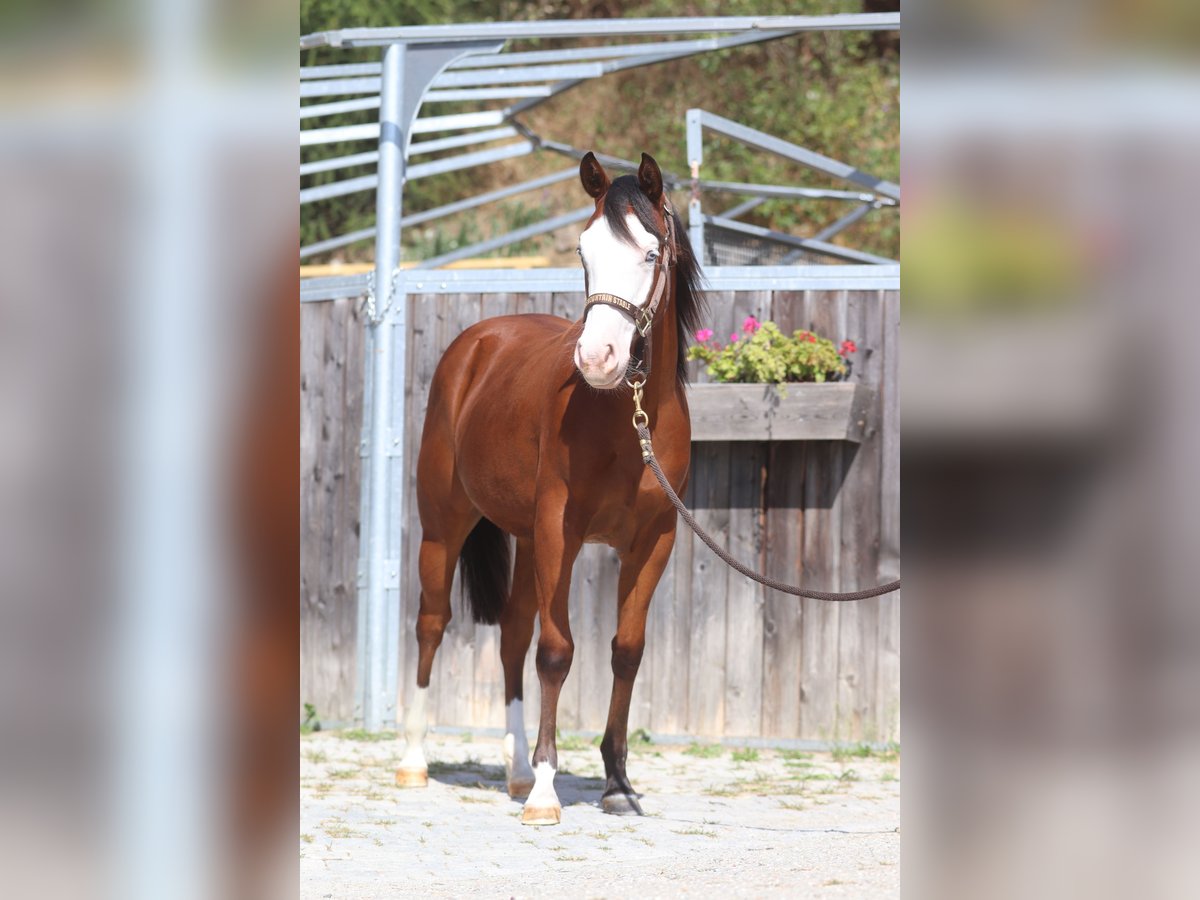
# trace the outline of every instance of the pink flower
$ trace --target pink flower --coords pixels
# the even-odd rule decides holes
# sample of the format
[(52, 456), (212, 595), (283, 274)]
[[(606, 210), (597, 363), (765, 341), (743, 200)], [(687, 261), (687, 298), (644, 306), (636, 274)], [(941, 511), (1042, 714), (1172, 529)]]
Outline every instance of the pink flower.
[(733, 342), (737, 342), (739, 339), (739, 335), (736, 333), (732, 333), (730, 336), (730, 341)]
[(747, 335), (752, 334), (760, 328), (760, 324), (752, 314), (751, 316), (747, 316), (742, 325), (742, 329)]
[(711, 329), (700, 329), (695, 332), (695, 338), (701, 342), (705, 342), (711, 339), (714, 333)]
[(857, 351), (857, 346), (855, 342), (851, 340), (844, 340), (839, 347), (839, 353), (844, 356), (853, 353)]

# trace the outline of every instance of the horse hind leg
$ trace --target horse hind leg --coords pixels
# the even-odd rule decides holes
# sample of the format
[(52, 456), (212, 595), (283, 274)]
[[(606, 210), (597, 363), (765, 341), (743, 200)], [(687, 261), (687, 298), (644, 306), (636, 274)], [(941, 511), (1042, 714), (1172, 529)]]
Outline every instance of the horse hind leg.
[(530, 750), (525, 728), (523, 704), (523, 666), (532, 637), (534, 621), (537, 611), (537, 598), (533, 566), (532, 543), (527, 540), (518, 540), (511, 592), (500, 618), (501, 635), (500, 649), (505, 685), (506, 723), (503, 749), (507, 790), (512, 799), (525, 798), (533, 788), (536, 779), (530, 763)]
[(437, 529), (426, 527), (423, 532), (419, 556), (419, 571), (421, 586), (420, 604), (416, 627), (418, 658), (415, 689), (404, 719), (406, 749), (395, 776), (397, 785), (403, 787), (423, 787), (427, 785), (428, 773), (423, 744), (427, 729), (428, 692), (434, 658), (452, 614), (450, 600), (455, 566), (467, 536), (480, 517), (468, 505), (448, 522), (440, 522)]

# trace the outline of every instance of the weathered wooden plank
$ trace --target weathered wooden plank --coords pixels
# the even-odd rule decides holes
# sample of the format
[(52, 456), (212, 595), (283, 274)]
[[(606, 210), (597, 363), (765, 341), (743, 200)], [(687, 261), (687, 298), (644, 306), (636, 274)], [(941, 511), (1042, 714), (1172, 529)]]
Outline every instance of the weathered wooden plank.
[[(882, 377), (880, 388), (881, 418), (881, 503), (880, 516), (881, 540), (878, 578), (883, 582), (900, 576), (900, 409), (899, 405), (900, 299), (899, 291), (881, 292), (879, 300), (883, 310)], [(879, 599), (879, 642), (877, 712), (881, 739), (898, 739), (900, 730), (900, 592)]]
[[(880, 474), (879, 411), (876, 403), (864, 412), (864, 440), (856, 447), (843, 446), (843, 467), (846, 473), (841, 493), (843, 508), (840, 542), (841, 582), (846, 589), (855, 590), (876, 584), (878, 566)], [(878, 738), (875, 711), (878, 646), (878, 599), (845, 604), (840, 610), (838, 680), (839, 736), (857, 740)], [(851, 292), (847, 294), (846, 331), (843, 337), (855, 341), (859, 349), (851, 358), (855, 361), (851, 376), (868, 385), (878, 385), (881, 371), (882, 311), (875, 293)]]
[(697, 441), (833, 440), (858, 442), (865, 424), (864, 416), (872, 401), (870, 388), (859, 383), (819, 383), (790, 384), (780, 388), (773, 385), (751, 384), (706, 384), (693, 386), (689, 392), (689, 407), (692, 423), (692, 440)]
[[(344, 302), (339, 312), (346, 319), (342, 396), (332, 425), (340, 434), (339, 453), (345, 473), (341, 495), (339, 519), (343, 539), (339, 540), (341, 559), (338, 571), (342, 573), (341, 592), (336, 594), (347, 624), (345, 640), (348, 655), (356, 655), (357, 645), (356, 637), (359, 595), (358, 576), (361, 523), (361, 492), (363, 481), (363, 461), (360, 444), (364, 405), (366, 331), (361, 302), (355, 298)], [(338, 720), (350, 721), (354, 703), (353, 685), (357, 672), (357, 660), (353, 669), (348, 669), (347, 683), (351, 693), (347, 700), (348, 714)]]
[[(688, 733), (700, 735), (719, 735), (724, 733), (726, 594), (727, 579), (725, 564), (706, 547), (697, 541), (693, 546), (692, 628), (689, 651)], [(699, 444), (693, 456), (695, 487), (692, 493), (694, 515), (699, 525), (707, 531), (720, 546), (728, 547), (729, 517), (729, 464), (730, 444), (723, 443)]]
[[(724, 733), (737, 736), (758, 736), (761, 732), (764, 588), (730, 568), (726, 567), (725, 718)], [(767, 446), (764, 442), (730, 445), (729, 533), (728, 550), (737, 559), (758, 568), (762, 566), (764, 510), (762, 506)]]
[[(764, 736), (798, 737), (801, 733), (799, 684), (802, 668), (802, 605), (798, 598), (768, 590), (764, 598), (763, 698), (762, 729)], [(799, 583), (802, 575), (803, 508), (806, 443), (778, 442), (770, 444), (767, 489), (767, 544), (764, 570), (769, 576), (788, 583)], [(771, 317), (786, 334), (798, 328), (803, 315), (803, 295), (798, 292), (776, 292), (773, 297)]]
[[(726, 567), (725, 708), (724, 733), (739, 736), (757, 736), (761, 729), (763, 610), (763, 587)], [(766, 445), (757, 443), (751, 444), (739, 442), (730, 446), (728, 551), (736, 558), (761, 566), (763, 544), (761, 512)], [(730, 301), (731, 332), (744, 336), (751, 334), (748, 319), (752, 318), (761, 323), (770, 312), (770, 292), (735, 292)]]
[[(833, 442), (812, 442), (806, 454), (802, 585), (823, 590), (839, 590), (840, 512), (837, 498), (841, 477), (841, 446)], [(800, 683), (802, 736), (811, 739), (833, 739), (838, 730), (837, 689), (838, 636), (840, 604), (803, 599), (803, 665)], [(804, 299), (804, 326), (823, 335), (840, 334), (838, 321), (840, 298), (836, 292), (806, 292)]]
[(553, 294), (549, 292), (537, 292), (535, 293), (524, 293), (515, 295), (515, 313), (520, 314), (527, 314), (531, 313), (550, 314), (552, 309)]
[(353, 299), (301, 310), (301, 636), (302, 652), (300, 701), (313, 703), (323, 720), (348, 720), (353, 716), (356, 658), (357, 602), (355, 588), (355, 569), (357, 513), (346, 514), (346, 506), (358, 503), (357, 439), (349, 441), (351, 452), (347, 454), (341, 426), (343, 396), (353, 396), (355, 380), (361, 395), (361, 354), (348, 360), (347, 331), (353, 331)]

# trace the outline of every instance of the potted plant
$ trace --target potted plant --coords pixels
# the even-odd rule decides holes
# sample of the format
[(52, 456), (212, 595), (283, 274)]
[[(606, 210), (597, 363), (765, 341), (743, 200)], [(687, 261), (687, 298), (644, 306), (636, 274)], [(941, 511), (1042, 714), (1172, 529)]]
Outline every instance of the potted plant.
[(847, 381), (858, 346), (846, 339), (839, 345), (808, 330), (795, 330), (789, 337), (770, 321), (759, 323), (752, 315), (744, 320), (741, 334), (731, 334), (728, 344), (715, 340), (712, 328), (696, 331), (697, 344), (688, 349), (688, 358), (703, 361), (715, 383), (693, 385), (689, 398), (694, 440), (861, 440), (871, 393), (865, 386)]

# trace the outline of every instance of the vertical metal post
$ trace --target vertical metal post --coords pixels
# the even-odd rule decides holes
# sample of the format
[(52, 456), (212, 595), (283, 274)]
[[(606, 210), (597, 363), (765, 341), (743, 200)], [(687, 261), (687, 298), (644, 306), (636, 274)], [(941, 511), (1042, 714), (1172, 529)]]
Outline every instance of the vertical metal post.
[(358, 661), (358, 715), (367, 731), (378, 731), (398, 720), (400, 593), (404, 580), (403, 518), (405, 509), (405, 361), (407, 338), (407, 310), (404, 279), (399, 273), (402, 193), (411, 128), (427, 89), (440, 72), (455, 59), (475, 53), (496, 53), (503, 49), (504, 41), (462, 41), (410, 46), (400, 43), (387, 46), (382, 65), (375, 255), (376, 320), (369, 323), (364, 393), (362, 535), (360, 561)]
[(704, 266), (708, 263), (704, 239), (704, 227), (699, 188), (699, 173), (703, 160), (702, 131), (702, 111), (698, 109), (689, 109), (686, 114), (686, 130), (687, 152), (692, 182), (692, 191), (688, 211), (688, 219), (689, 239), (696, 254)]
[[(405, 327), (405, 304), (403, 296), (395, 296), (393, 275), (400, 262), (400, 222), (408, 122), (403, 115), (403, 80), (406, 45), (393, 43), (385, 49), (382, 70), (375, 257), (376, 322), (370, 323), (371, 387), (367, 466), (368, 470), (367, 577), (365, 633), (362, 673), (363, 725), (367, 731), (380, 731), (389, 717), (387, 671), (388, 614), (386, 569), (388, 556), (389, 516), (393, 513), (389, 499), (390, 466), (397, 463), (403, 472), (403, 446), (398, 447), (401, 456), (391, 456), (388, 439), (391, 428), (392, 400), (392, 357), (397, 330)], [(394, 701), (390, 719), (395, 716)]]

